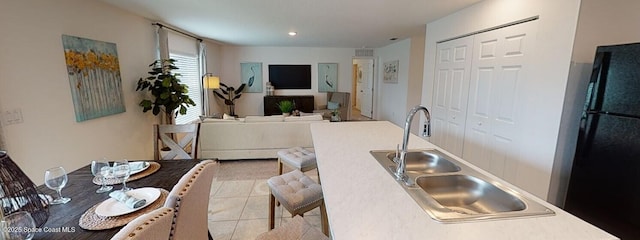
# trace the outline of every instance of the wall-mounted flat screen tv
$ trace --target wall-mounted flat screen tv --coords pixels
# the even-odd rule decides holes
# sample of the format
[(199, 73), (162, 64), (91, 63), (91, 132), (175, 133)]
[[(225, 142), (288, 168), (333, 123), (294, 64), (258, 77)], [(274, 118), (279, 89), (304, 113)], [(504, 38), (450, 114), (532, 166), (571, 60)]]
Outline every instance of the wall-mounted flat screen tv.
[(269, 65), (269, 80), (275, 89), (311, 89), (311, 65)]

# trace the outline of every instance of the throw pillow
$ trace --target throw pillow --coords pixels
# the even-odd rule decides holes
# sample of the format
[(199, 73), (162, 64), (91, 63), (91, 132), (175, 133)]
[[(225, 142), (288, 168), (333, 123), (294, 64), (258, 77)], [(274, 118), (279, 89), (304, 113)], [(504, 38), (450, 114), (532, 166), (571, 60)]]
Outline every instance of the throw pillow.
[(340, 103), (336, 102), (332, 102), (330, 100), (327, 104), (327, 109), (332, 110), (334, 110), (340, 108)]

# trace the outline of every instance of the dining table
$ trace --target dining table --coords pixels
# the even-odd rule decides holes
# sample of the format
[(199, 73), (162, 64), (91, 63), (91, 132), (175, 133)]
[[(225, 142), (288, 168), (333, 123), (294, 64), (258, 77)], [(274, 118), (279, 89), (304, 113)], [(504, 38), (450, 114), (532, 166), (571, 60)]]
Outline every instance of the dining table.
[[(44, 239), (49, 240), (62, 239), (66, 240), (75, 239), (89, 239), (94, 240), (109, 239), (117, 233), (123, 226), (102, 230), (86, 230), (81, 227), (79, 222), (83, 214), (89, 209), (96, 205), (109, 199), (109, 193), (95, 193), (100, 186), (93, 182), (94, 177), (91, 171), (91, 164), (87, 165), (69, 173), (67, 185), (61, 190), (64, 197), (70, 197), (71, 201), (65, 204), (49, 205), (49, 215), (48, 219), (42, 226), (38, 227), (33, 239)], [(201, 160), (155, 160), (161, 166), (158, 170), (147, 176), (131, 181), (127, 181), (127, 187), (135, 188), (151, 187), (164, 189), (170, 191), (183, 175), (196, 165)], [(37, 187), (43, 194), (47, 194), (53, 197), (57, 196), (57, 193), (43, 185)], [(119, 190), (123, 184), (115, 184), (113, 190)]]

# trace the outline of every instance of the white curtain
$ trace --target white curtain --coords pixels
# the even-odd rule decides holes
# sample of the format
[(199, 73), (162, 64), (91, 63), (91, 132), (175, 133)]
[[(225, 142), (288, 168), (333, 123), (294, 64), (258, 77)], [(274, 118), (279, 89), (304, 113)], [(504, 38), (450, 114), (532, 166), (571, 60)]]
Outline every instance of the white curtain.
[(162, 27), (163, 26), (156, 25), (156, 33), (157, 55), (156, 59), (169, 59), (169, 49), (168, 30)]
[[(199, 70), (199, 76), (203, 76), (207, 73), (206, 58), (206, 45), (201, 39), (198, 43), (198, 49), (199, 55), (198, 53), (199, 65), (200, 65)], [(209, 116), (211, 113), (208, 112), (208, 105), (209, 105), (207, 89), (204, 88), (204, 83), (203, 85), (202, 77), (200, 83), (200, 88), (202, 96), (202, 105), (201, 103), (202, 108), (202, 112), (205, 116)]]

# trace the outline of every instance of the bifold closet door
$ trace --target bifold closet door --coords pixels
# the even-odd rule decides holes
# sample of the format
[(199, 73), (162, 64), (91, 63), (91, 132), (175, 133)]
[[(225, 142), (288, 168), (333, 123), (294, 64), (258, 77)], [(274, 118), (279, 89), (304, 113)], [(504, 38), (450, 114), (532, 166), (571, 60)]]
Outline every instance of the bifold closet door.
[(474, 41), (467, 116), (465, 132), (463, 158), (495, 175), (513, 183), (517, 183), (518, 171), (523, 171), (527, 166), (520, 161), (520, 149), (526, 148), (526, 137), (521, 135), (522, 129), (536, 126), (523, 126), (522, 120), (535, 113), (527, 111), (524, 99), (527, 95), (524, 88), (526, 81), (536, 81), (529, 77), (529, 62), (533, 54), (537, 21), (532, 21), (475, 35)]
[(437, 48), (434, 89), (433, 102), (433, 106), (431, 111), (432, 121), (432, 135), (430, 139), (433, 143), (454, 154), (461, 157), (463, 152), (463, 143), (467, 110), (467, 104), (472, 58), (473, 36), (462, 38), (437, 44)]

